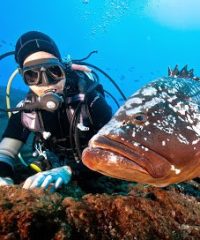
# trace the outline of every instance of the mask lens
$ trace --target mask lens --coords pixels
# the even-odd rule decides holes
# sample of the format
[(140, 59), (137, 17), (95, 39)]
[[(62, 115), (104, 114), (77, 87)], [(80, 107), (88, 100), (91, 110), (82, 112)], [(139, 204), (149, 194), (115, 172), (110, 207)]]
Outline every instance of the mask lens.
[(26, 84), (31, 85), (36, 85), (38, 83), (39, 77), (39, 72), (37, 71), (32, 70), (28, 70), (24, 72), (23, 75), (24, 79)]
[[(42, 61), (40, 58), (40, 62), (34, 60), (22, 69), (24, 80), (27, 85), (38, 85), (42, 86), (50, 84), (54, 84), (61, 80), (65, 78), (64, 64), (63, 66), (58, 60), (52, 59), (46, 59)], [(32, 63), (34, 62), (35, 64)]]
[(63, 71), (60, 66), (58, 66), (54, 65), (56, 66), (51, 66), (47, 68), (48, 73), (56, 80), (57, 79), (64, 78), (64, 74)]

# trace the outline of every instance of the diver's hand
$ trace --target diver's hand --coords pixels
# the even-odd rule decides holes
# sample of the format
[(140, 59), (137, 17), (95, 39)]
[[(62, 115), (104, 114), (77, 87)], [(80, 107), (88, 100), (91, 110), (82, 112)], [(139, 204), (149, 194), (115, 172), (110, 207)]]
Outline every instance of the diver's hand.
[(10, 185), (14, 185), (14, 183), (12, 179), (8, 177), (0, 177), (0, 186)]
[(63, 184), (67, 184), (70, 181), (72, 173), (71, 168), (67, 166), (62, 166), (64, 167), (60, 167), (38, 173), (26, 179), (25, 184), (24, 182), (23, 188), (28, 189), (30, 189), (40, 187), (46, 189), (48, 188), (50, 184), (54, 186), (51, 186), (51, 191), (53, 191), (58, 188)]
[(74, 62), (71, 66), (71, 69), (74, 70), (83, 71), (87, 72), (91, 72), (91, 69), (84, 65), (74, 64)]

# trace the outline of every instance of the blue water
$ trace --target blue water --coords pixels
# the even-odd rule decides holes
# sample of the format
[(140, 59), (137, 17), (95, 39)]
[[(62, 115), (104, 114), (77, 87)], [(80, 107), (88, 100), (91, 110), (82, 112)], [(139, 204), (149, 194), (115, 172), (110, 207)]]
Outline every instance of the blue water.
[[(195, 69), (196, 75), (200, 75), (199, 59), (200, 53), (200, 0), (127, 0), (123, 1), (115, 0), (59, 0), (55, 1), (45, 0), (40, 0), (30, 1), (20, 0), (16, 1), (6, 0), (1, 5), (1, 10), (0, 21), (1, 25), (0, 38), (0, 54), (13, 50), (18, 37), (26, 31), (37, 30), (44, 32), (53, 38), (59, 47), (63, 57), (70, 54), (73, 59), (79, 59), (84, 57), (90, 52), (94, 50), (98, 50), (98, 54), (92, 55), (88, 61), (104, 70), (114, 79), (124, 92), (128, 96), (147, 82), (156, 78), (167, 74), (167, 67), (177, 64), (182, 67), (186, 64)], [(0, 86), (5, 86), (10, 75), (17, 66), (12, 56), (11, 56), (0, 62)], [(119, 95), (103, 76), (101, 76), (103, 85), (115, 95), (120, 100)], [(13, 87), (21, 89), (27, 89), (19, 76), (12, 84)]]

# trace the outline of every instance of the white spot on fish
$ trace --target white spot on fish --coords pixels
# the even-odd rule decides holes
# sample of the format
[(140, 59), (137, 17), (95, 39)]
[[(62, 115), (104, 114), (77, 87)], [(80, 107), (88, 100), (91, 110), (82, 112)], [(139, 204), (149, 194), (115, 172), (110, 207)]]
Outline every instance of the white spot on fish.
[(168, 89), (168, 93), (171, 94), (175, 94), (179, 91), (175, 88), (171, 88), (173, 89)]
[(122, 123), (114, 118), (112, 118), (104, 127), (99, 130), (99, 132), (94, 136), (98, 135), (96, 136), (101, 135), (107, 135), (111, 133), (112, 132), (114, 132), (116, 134), (124, 133), (124, 130), (122, 129), (121, 128)]
[(200, 140), (200, 139), (197, 139), (193, 141), (192, 144), (193, 145), (197, 144)]
[(141, 148), (145, 151), (149, 151), (150, 150), (146, 147), (142, 146)]
[(181, 114), (182, 115), (186, 115), (186, 113), (188, 113), (190, 108), (189, 105), (186, 105), (181, 102), (179, 102), (174, 106), (170, 104), (169, 105), (170, 108), (175, 112), (177, 112)]
[(173, 128), (164, 126), (161, 124), (153, 123), (154, 126), (160, 130), (169, 134), (173, 134), (174, 130)]
[(141, 108), (142, 110), (142, 106), (140, 106), (129, 110), (126, 110), (126, 114), (127, 116), (131, 116), (138, 113), (142, 112)]
[(145, 96), (152, 96), (157, 94), (157, 89), (156, 89), (153, 87), (149, 87), (144, 89), (143, 89), (141, 93)]
[(173, 128), (176, 123), (176, 119), (173, 115), (169, 115), (167, 118), (169, 119), (167, 119), (171, 126), (172, 124)]
[[(195, 119), (198, 119), (196, 120), (200, 119), (200, 114), (196, 112), (193, 112), (195, 113), (193, 115)], [(195, 111), (195, 110), (198, 111), (198, 109), (194, 109), (194, 110)]]
[(110, 152), (108, 157), (107, 158), (108, 162), (114, 164), (112, 163), (116, 164), (118, 161), (118, 157)]
[(172, 102), (176, 99), (178, 98), (175, 96), (171, 97), (170, 97), (166, 100), (171, 103)]
[(172, 104), (169, 104), (169, 107), (175, 112), (177, 112), (181, 114), (181, 115), (185, 115), (187, 111), (188, 113), (189, 109), (189, 106), (188, 105), (184, 105), (182, 102), (178, 102), (174, 107)]
[(178, 115), (178, 119), (184, 122), (185, 122), (185, 119), (179, 116)]
[(131, 116), (133, 115), (144, 111), (144, 109), (147, 110), (151, 108), (159, 103), (163, 102), (162, 103), (166, 102), (164, 100), (164, 99), (156, 97), (154, 98), (153, 98), (149, 101), (145, 103), (141, 106), (128, 110), (126, 110), (126, 112), (127, 116)]
[(137, 142), (133, 142), (133, 145), (137, 147), (141, 145)]
[(190, 115), (188, 113), (186, 117), (187, 117), (187, 122), (190, 122), (188, 123), (193, 124), (193, 121)]
[(188, 140), (186, 139), (187, 138), (182, 135), (180, 133), (177, 138), (178, 138), (179, 141), (185, 144), (189, 144)]
[(177, 108), (175, 107), (171, 104), (169, 104), (169, 108), (170, 108), (175, 112), (177, 112)]
[(200, 136), (200, 123), (197, 123), (195, 127), (195, 125), (190, 126), (192, 127), (188, 126), (187, 127), (187, 128), (194, 131), (197, 135), (198, 136)]
[(165, 146), (166, 144), (166, 142), (164, 141), (162, 141), (162, 146)]
[(131, 99), (132, 100), (132, 104), (142, 104), (143, 100), (144, 99), (136, 97)]
[(133, 137), (135, 137), (136, 133), (137, 132), (133, 131), (132, 136)]
[[(139, 101), (140, 98), (131, 98), (127, 100), (124, 106), (125, 111), (127, 109), (128, 109), (132, 108), (133, 102), (134, 104), (134, 99), (137, 101)], [(137, 99), (139, 100), (136, 100)]]
[(162, 98), (165, 98), (163, 99), (167, 100), (171, 98), (170, 95), (166, 94), (168, 93), (163, 91), (161, 94)]
[(175, 171), (175, 174), (179, 175), (178, 174), (182, 171), (179, 169), (174, 167), (176, 166), (172, 165), (171, 166), (171, 171)]
[(186, 105), (183, 106), (181, 102), (179, 106), (178, 105), (179, 109), (178, 112), (183, 115), (187, 114), (185, 113), (188, 112), (189, 108), (189, 107), (190, 106)]

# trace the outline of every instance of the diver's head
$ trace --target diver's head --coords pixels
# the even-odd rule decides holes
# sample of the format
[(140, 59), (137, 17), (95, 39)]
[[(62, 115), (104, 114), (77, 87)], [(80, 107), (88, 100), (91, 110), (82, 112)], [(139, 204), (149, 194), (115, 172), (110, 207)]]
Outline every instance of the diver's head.
[(20, 67), (20, 71), (22, 75), (25, 82), (35, 94), (39, 96), (43, 95), (48, 92), (53, 92), (62, 93), (63, 91), (66, 79), (65, 67), (61, 60), (61, 56), (57, 47), (54, 41), (50, 37), (40, 32), (32, 31), (24, 34), (19, 38), (16, 44), (15, 53), (15, 58)]
[(57, 46), (55, 42), (50, 37), (43, 33), (36, 31), (30, 31), (26, 33), (25, 33), (18, 38), (15, 49), (15, 59), (16, 61), (19, 65), (21, 68), (23, 65), (23, 63), (28, 56), (34, 53), (42, 51), (45, 52), (52, 54), (57, 58), (60, 60), (61, 60), (61, 56)]

